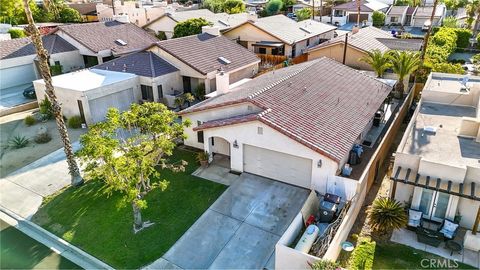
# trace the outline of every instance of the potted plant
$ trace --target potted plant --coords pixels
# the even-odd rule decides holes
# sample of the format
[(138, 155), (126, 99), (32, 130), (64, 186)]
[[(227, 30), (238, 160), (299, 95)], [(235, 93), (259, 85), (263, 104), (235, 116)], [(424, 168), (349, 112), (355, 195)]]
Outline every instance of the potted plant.
[(199, 152), (197, 155), (197, 162), (198, 160), (203, 168), (204, 166), (204, 168), (208, 166), (209, 158), (210, 158), (210, 154), (206, 151), (202, 152)]
[(187, 102), (188, 106), (191, 106), (191, 103), (195, 101), (195, 96), (190, 93), (185, 93), (184, 96), (185, 101)]

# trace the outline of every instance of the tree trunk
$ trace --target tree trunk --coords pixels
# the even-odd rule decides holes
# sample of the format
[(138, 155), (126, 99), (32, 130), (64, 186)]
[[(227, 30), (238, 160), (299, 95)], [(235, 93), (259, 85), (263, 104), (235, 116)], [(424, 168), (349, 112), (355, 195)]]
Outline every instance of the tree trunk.
[(26, 15), (28, 22), (27, 31), (30, 35), (33, 43), (36, 49), (40, 71), (42, 77), (45, 83), (46, 88), (45, 92), (52, 105), (53, 114), (54, 114), (59, 133), (64, 146), (64, 149), (67, 159), (68, 166), (71, 177), (71, 184), (74, 186), (80, 186), (83, 182), (78, 166), (74, 157), (72, 146), (70, 141), (60, 105), (55, 94), (48, 60), (49, 59), (47, 50), (44, 48), (40, 33), (35, 25), (31, 11), (27, 0), (23, 0)]
[(480, 27), (480, 8), (478, 8), (477, 13), (478, 11), (474, 27), (474, 32), (473, 30), (474, 36), (475, 38), (479, 32), (478, 28)]
[(403, 98), (404, 90), (404, 86), (403, 77), (400, 81), (400, 77), (395, 86), (395, 95), (394, 93), (395, 98), (399, 99)]
[(434, 17), (436, 10), (438, 2), (438, 0), (435, 0), (433, 6), (432, 12), (430, 18), (430, 22), (431, 22), (427, 32), (424, 38), (424, 42), (421, 53), (420, 58), (421, 64), (419, 65), (423, 67), (424, 61), (424, 60), (427, 48), (433, 25)]
[(137, 230), (141, 229), (143, 227), (143, 223), (140, 209), (136, 204), (134, 201), (132, 204), (133, 209), (134, 223), (134, 228)]

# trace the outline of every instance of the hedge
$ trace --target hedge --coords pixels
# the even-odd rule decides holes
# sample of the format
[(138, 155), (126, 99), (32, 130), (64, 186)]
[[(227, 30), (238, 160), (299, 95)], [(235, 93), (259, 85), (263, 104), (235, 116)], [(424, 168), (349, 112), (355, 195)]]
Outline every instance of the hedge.
[(445, 73), (458, 74), (464, 74), (465, 72), (461, 65), (457, 63), (456, 64), (450, 63), (435, 63), (434, 65), (433, 63), (432, 71), (435, 72)]
[(370, 238), (359, 238), (357, 245), (353, 252), (350, 258), (350, 269), (354, 270), (361, 269), (372, 269), (373, 265), (376, 246), (376, 242), (371, 240)]
[(457, 38), (457, 40), (456, 44), (457, 48), (467, 48), (469, 45), (469, 40), (472, 36), (472, 31), (468, 29), (460, 28), (456, 28), (455, 30)]

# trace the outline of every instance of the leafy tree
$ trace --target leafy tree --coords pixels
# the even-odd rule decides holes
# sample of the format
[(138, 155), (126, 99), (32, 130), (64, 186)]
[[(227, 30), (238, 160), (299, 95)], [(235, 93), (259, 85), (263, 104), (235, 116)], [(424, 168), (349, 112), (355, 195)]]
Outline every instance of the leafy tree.
[(365, 57), (360, 58), (360, 61), (364, 62), (370, 65), (374, 70), (377, 75), (378, 78), (382, 78), (385, 71), (387, 69), (391, 66), (390, 59), (391, 61), (390, 54), (387, 52), (382, 53), (380, 50), (376, 49), (369, 52), (368, 51), (368, 56), (363, 56)]
[(269, 0), (266, 5), (266, 11), (269, 16), (278, 14), (281, 10), (283, 7), (283, 1), (281, 0)]
[(140, 105), (132, 104), (129, 111), (120, 112), (115, 108), (110, 108), (107, 113), (105, 121), (92, 125), (87, 133), (81, 136), (80, 141), (83, 148), (77, 153), (80, 160), (85, 166), (85, 172), (88, 179), (103, 181), (109, 193), (116, 191), (123, 194), (124, 202), (132, 204), (134, 221), (134, 232), (151, 225), (142, 221), (141, 210), (147, 207), (146, 195), (154, 189), (159, 188), (165, 190), (168, 185), (168, 180), (159, 180), (160, 174), (157, 167), (174, 171), (183, 171), (186, 161), (179, 164), (168, 163), (166, 157), (172, 155), (177, 140), (184, 138), (183, 128), (190, 122), (178, 123), (176, 114), (160, 103), (151, 102)]
[(59, 12), (59, 21), (63, 23), (79, 23), (83, 21), (81, 14), (76, 10), (72, 8), (68, 7), (64, 7), (66, 8), (62, 8)]
[(224, 12), (224, 6), (225, 0), (204, 0), (202, 4), (202, 7), (211, 11), (215, 13), (219, 13)]
[(468, 27), (469, 28), (471, 28), (474, 21), (475, 21), (474, 29), (478, 34), (477, 29), (479, 28), (480, 20), (480, 0), (471, 0), (466, 6), (466, 8), (467, 14), (469, 18), (467, 19)]
[(312, 10), (309, 8), (303, 8), (301, 9), (296, 11), (295, 14), (297, 16), (297, 20), (300, 21), (306, 20), (311, 18), (312, 16)]
[(173, 38), (177, 38), (187, 36), (198, 34), (202, 33), (202, 27), (211, 25), (211, 23), (202, 18), (193, 18), (179, 23), (174, 27), (174, 31)]
[[(0, 0), (0, 21), (3, 22), (13, 24), (11, 25), (25, 24), (28, 22), (26, 17), (24, 8), (22, 0)], [(40, 10), (36, 4), (34, 0), (29, 0), (28, 2), (30, 10), (32, 14), (34, 20), (39, 22), (43, 22)]]
[(12, 39), (26, 37), (26, 34), (24, 30), (23, 29), (13, 28), (9, 30), (8, 31), (8, 32), (10, 35)]
[(167, 40), (167, 37), (165, 33), (166, 32), (160, 31), (159, 30), (158, 34), (154, 35), (160, 40)]
[(285, 11), (290, 7), (296, 4), (298, 2), (295, 0), (282, 0), (283, 4), (281, 10), (281, 11)]
[(380, 27), (384, 25), (386, 17), (385, 13), (384, 13), (380, 11), (374, 11), (372, 15), (373, 26), (378, 27)]
[(454, 28), (458, 28), (458, 20), (453, 16), (447, 16), (443, 21), (443, 26), (445, 27)]
[(412, 73), (418, 69), (421, 63), (418, 53), (414, 52), (398, 51), (390, 51), (391, 59), (391, 67), (393, 71), (397, 74), (398, 80), (395, 87), (397, 97), (401, 97), (404, 92), (404, 80), (406, 76)]
[(395, 229), (399, 229), (403, 227), (407, 224), (407, 216), (403, 207), (401, 203), (387, 197), (381, 197), (376, 199), (367, 211), (368, 223), (374, 231), (385, 233), (391, 231)]
[(245, 12), (246, 9), (245, 4), (243, 1), (239, 0), (226, 0), (223, 5), (223, 11), (229, 14), (235, 14)]
[(456, 29), (455, 30), (456, 36), (457, 38), (456, 43), (456, 47), (459, 48), (465, 48), (469, 47), (470, 41), (469, 41), (472, 36), (472, 31), (468, 29), (460, 28)]
[[(68, 166), (69, 172), (71, 176), (71, 184), (74, 186), (79, 186), (84, 182), (81, 176), (76, 160), (75, 160), (72, 146), (63, 117), (62, 108), (57, 99), (52, 82), (52, 77), (50, 71), (49, 60), (48, 62), (49, 57), (46, 49), (44, 48), (41, 36), (39, 31), (35, 24), (32, 12), (30, 6), (29, 0), (23, 0), (23, 4), (25, 11), (25, 15), (28, 21), (28, 25), (26, 29), (30, 36), (36, 50), (36, 51), (40, 73), (45, 83), (45, 90), (46, 98), (51, 104), (53, 114), (56, 120), (57, 127), (63, 144)], [(48, 1), (44, 1), (44, 3), (48, 9)]]
[(458, 63), (455, 64), (451, 63), (434, 63), (432, 67), (432, 71), (437, 72), (445, 73), (460, 74), (464, 74), (465, 72), (462, 66)]

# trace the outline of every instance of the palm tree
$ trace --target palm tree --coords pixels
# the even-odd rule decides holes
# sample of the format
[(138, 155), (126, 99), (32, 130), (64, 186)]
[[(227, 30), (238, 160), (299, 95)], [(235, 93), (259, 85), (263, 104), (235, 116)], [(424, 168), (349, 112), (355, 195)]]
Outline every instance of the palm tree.
[(368, 64), (373, 68), (378, 78), (382, 78), (385, 71), (387, 69), (391, 66), (389, 53), (387, 52), (382, 53), (380, 50), (376, 49), (369, 52), (368, 51), (368, 56), (365, 56), (359, 59), (359, 60)]
[(395, 87), (396, 93), (396, 98), (401, 98), (403, 95), (405, 86), (404, 85), (404, 81), (405, 77), (418, 69), (421, 63), (418, 53), (414, 52), (398, 51), (391, 51), (390, 53), (391, 63), (391, 67), (393, 71), (397, 74), (398, 81)]
[(401, 203), (387, 197), (381, 197), (376, 199), (367, 211), (368, 223), (374, 231), (385, 233), (391, 231), (395, 229), (399, 229), (403, 227), (407, 224), (407, 216), (405, 211)]
[[(33, 44), (34, 44), (37, 54), (40, 72), (45, 84), (46, 88), (45, 92), (52, 105), (52, 110), (55, 117), (58, 129), (63, 143), (68, 165), (70, 176), (71, 174), (71, 184), (74, 186), (78, 186), (84, 183), (80, 173), (78, 166), (74, 157), (73, 149), (70, 141), (60, 105), (55, 94), (48, 60), (49, 56), (47, 50), (44, 48), (41, 36), (39, 31), (35, 24), (29, 4), (29, 0), (23, 0), (23, 2), (28, 23), (26, 29), (30, 36)], [(47, 8), (48, 8), (49, 1), (43, 1)]]

